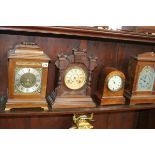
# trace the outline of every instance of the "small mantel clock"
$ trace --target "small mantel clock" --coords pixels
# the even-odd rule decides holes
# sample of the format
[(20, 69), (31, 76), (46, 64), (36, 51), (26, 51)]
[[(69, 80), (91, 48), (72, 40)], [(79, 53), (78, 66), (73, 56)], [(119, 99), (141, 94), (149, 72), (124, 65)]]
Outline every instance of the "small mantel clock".
[(125, 103), (125, 99), (123, 95), (124, 93), (125, 75), (120, 71), (115, 68), (111, 67), (106, 67), (104, 65), (101, 69), (98, 79), (97, 90), (95, 91), (95, 95), (93, 95), (94, 99), (100, 105), (110, 105), (119, 104), (123, 104)]
[(6, 109), (19, 108), (25, 108), (40, 107), (46, 109), (48, 106), (45, 97), (46, 93), (46, 89), (48, 70), (48, 64), (50, 60), (50, 58), (34, 43), (27, 43), (25, 42), (20, 44), (16, 45), (14, 49), (10, 51), (8, 59), (9, 59), (9, 63), (8, 74), (9, 74), (8, 81), (9, 79), (8, 88), (8, 100), (6, 104)]
[(74, 49), (73, 48), (73, 53), (70, 55), (64, 55), (62, 54), (58, 55), (58, 60), (56, 61), (56, 65), (59, 69), (59, 78), (58, 85), (56, 89), (56, 95), (57, 95), (54, 103), (52, 107), (53, 109), (62, 108), (77, 108), (90, 107), (94, 107), (96, 106), (91, 97), (91, 76), (92, 72), (96, 66), (97, 64), (97, 58), (95, 57), (87, 57), (87, 53), (86, 50)]
[(136, 56), (131, 58), (129, 63), (128, 70), (128, 81), (126, 86), (125, 95), (128, 104), (132, 104), (149, 103), (155, 103), (155, 53), (151, 52), (147, 52), (145, 53), (139, 54)]

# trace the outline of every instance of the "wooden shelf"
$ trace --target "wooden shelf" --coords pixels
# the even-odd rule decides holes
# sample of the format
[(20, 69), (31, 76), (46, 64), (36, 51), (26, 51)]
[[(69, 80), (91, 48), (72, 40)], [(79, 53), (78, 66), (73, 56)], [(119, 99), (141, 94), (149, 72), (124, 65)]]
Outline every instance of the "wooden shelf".
[(97, 38), (102, 38), (118, 40), (133, 41), (137, 42), (150, 43), (155, 43), (155, 36), (153, 35), (148, 34), (131, 32), (123, 31), (119, 31), (103, 30), (85, 27), (63, 27), (55, 26), (51, 27), (35, 26), (28, 26), (30, 27), (22, 26), (2, 26), (1, 28), (0, 26), (0, 30), (11, 31), (25, 32), (42, 33), (54, 34), (72, 36), (84, 37)]
[(63, 109), (52, 111), (35, 111), (20, 111), (8, 112), (10, 111), (2, 112), (0, 113), (0, 117), (3, 116), (3, 117), (12, 116), (47, 116), (64, 115), (68, 115), (76, 113), (80, 114), (81, 113), (100, 113), (115, 112), (132, 111), (144, 110), (155, 109), (155, 104), (145, 104), (140, 105), (122, 105), (106, 106), (94, 108), (90, 108), (76, 109)]

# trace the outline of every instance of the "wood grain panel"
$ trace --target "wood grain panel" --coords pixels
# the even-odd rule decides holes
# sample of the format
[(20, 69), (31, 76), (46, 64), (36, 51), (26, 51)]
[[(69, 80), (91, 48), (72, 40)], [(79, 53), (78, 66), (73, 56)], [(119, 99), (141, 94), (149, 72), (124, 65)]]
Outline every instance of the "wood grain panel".
[[(16, 31), (2, 31), (1, 29), (0, 34), (0, 95), (7, 95), (8, 72), (7, 65), (7, 56), (8, 50), (12, 48), (17, 44), (24, 41), (33, 42), (37, 43), (51, 59), (51, 62), (49, 66), (48, 82), (47, 89), (47, 95), (56, 87), (57, 83), (57, 70), (55, 66), (55, 61), (57, 57), (58, 53), (62, 52), (66, 54), (70, 54), (72, 49), (80, 47), (83, 48), (87, 48), (89, 55), (98, 57), (98, 64), (104, 64), (107, 66), (115, 67), (126, 73), (130, 56), (145, 52), (155, 51), (155, 45), (148, 40), (151, 43), (147, 43), (147, 37), (145, 37), (145, 43), (136, 42), (132, 42), (131, 39), (132, 35), (128, 41), (125, 39), (121, 40), (121, 38), (114, 40), (114, 37), (111, 37), (112, 33), (107, 33), (105, 37), (104, 34), (100, 34), (101, 38), (80, 37), (75, 35), (71, 36), (56, 34), (42, 33), (36, 32), (36, 33)], [(95, 128), (151, 128), (155, 128), (154, 117), (155, 113), (154, 110), (150, 110), (134, 111), (135, 110), (130, 108), (125, 111), (119, 110), (121, 111), (114, 112), (95, 110), (95, 112), (100, 111), (99, 113), (95, 113), (94, 118), (95, 122), (93, 122)], [(67, 128), (71, 127), (72, 123), (72, 116), (71, 112), (65, 115), (56, 114), (54, 115), (45, 113), (46, 115), (42, 114), (28, 115), (6, 116), (0, 115), (0, 128), (63, 128)], [(106, 40), (107, 34), (109, 36)]]
[(46, 116), (36, 117), (16, 117), (10, 118), (12, 117), (2, 118), (1, 116), (0, 121), (0, 128), (3, 129), (67, 129), (71, 127), (72, 125), (72, 117), (70, 116), (64, 115), (66, 116), (56, 116), (50, 117)]
[(143, 44), (127, 43), (119, 43), (118, 47), (117, 58), (117, 63), (116, 67), (122, 71), (126, 74), (127, 74), (128, 63), (131, 56), (133, 56), (141, 53), (148, 52), (152, 52), (153, 50), (153, 46), (147, 45), (148, 44)]
[(95, 114), (94, 117), (94, 122), (92, 122), (92, 124), (94, 127), (94, 129), (107, 129), (108, 127), (108, 121), (109, 113), (106, 113), (102, 114)]
[(89, 52), (89, 54), (94, 56), (98, 57), (98, 61), (99, 65), (101, 63), (108, 66), (116, 66), (117, 60), (117, 43), (109, 41), (103, 40), (105, 41), (95, 41), (89, 40), (88, 43), (88, 48), (87, 48)]
[(3, 129), (10, 129), (8, 128), (15, 129), (25, 129), (30, 128), (29, 123), (29, 119), (22, 117), (18, 117), (10, 118), (12, 117), (2, 118), (1, 116), (0, 121), (0, 128)]
[(137, 33), (125, 31), (119, 31), (107, 30), (103, 30), (97, 29), (93, 27), (83, 26), (62, 26), (64, 27), (56, 26), (34, 26), (2, 26), (1, 25), (0, 30), (4, 31), (15, 32), (23, 33), (22, 32), (36, 33), (47, 34), (62, 34), (68, 36), (84, 37), (99, 38), (105, 38), (112, 39), (129, 41), (142, 42), (147, 43), (145, 42), (151, 43), (155, 43), (155, 37), (152, 35), (148, 35), (144, 33)]
[(72, 117), (65, 115), (67, 116), (63, 116), (47, 117), (32, 117), (30, 121), (31, 122), (29, 128), (37, 129), (41, 128), (42, 129), (69, 129), (72, 125)]
[(27, 41), (28, 42), (34, 42), (38, 44), (51, 59), (51, 62), (49, 66), (48, 82), (47, 93), (48, 94), (54, 89), (55, 85), (55, 71), (56, 73), (55, 61), (59, 52), (60, 53), (62, 52), (68, 54), (72, 51), (73, 48), (78, 48), (80, 45), (80, 40), (75, 39), (59, 38), (55, 38), (39, 36), (22, 35), (18, 35), (12, 34), (14, 35), (4, 34), (0, 34), (0, 69), (1, 67), (0, 74), (0, 78), (2, 79), (0, 82), (1, 87), (0, 88), (0, 95), (6, 95), (7, 93), (7, 77), (8, 75), (7, 70), (8, 60), (7, 62), (8, 53), (9, 49), (11, 49), (17, 44), (21, 42)]
[(136, 128), (137, 118), (137, 113), (135, 112), (124, 112), (118, 113), (119, 112), (115, 113), (111, 113), (109, 116), (108, 121), (108, 127), (106, 128), (113, 129), (132, 129)]
[(24, 41), (32, 42), (36, 42), (44, 51), (51, 59), (51, 62), (49, 66), (48, 85), (47, 90), (47, 94), (48, 94), (55, 88), (56, 82), (55, 82), (56, 77), (55, 73), (56, 73), (55, 61), (59, 52), (60, 53), (70, 54), (72, 49), (80, 47), (85, 48), (87, 47), (89, 56), (93, 56), (91, 55), (98, 57), (98, 64), (104, 64), (107, 66), (117, 67), (122, 70), (126, 72), (129, 57), (134, 54), (140, 53), (146, 51), (152, 51), (153, 49), (152, 45), (148, 44), (146, 45), (140, 44), (138, 45), (134, 43), (132, 44), (126, 43), (122, 43), (115, 41), (108, 40), (104, 39), (100, 40), (99, 39), (95, 40), (90, 39), (88, 40), (89, 41), (72, 38), (62, 38), (58, 34), (58, 37), (53, 36), (49, 35), (45, 36), (39, 35), (40, 34), (34, 36), (29, 34), (21, 34), (23, 35), (15, 34), (0, 34), (0, 60), (1, 58), (0, 67), (1, 67), (0, 74), (0, 78), (4, 80), (2, 81), (4, 82), (0, 81), (1, 88), (0, 86), (0, 94), (2, 95), (6, 94), (7, 90), (7, 56), (8, 50), (12, 48), (17, 44)]
[(154, 124), (155, 120), (155, 110), (154, 109), (150, 109), (152, 110), (149, 110), (149, 116), (147, 122), (146, 120), (147, 126), (144, 126), (145, 129), (147, 127), (149, 129), (155, 129), (155, 122)]
[[(139, 112), (134, 111), (136, 112), (130, 111), (132, 112), (125, 112), (105, 113), (99, 113), (94, 115), (94, 122), (91, 123), (94, 127), (94, 129), (131, 129), (140, 128), (138, 129), (145, 128), (155, 128), (153, 121), (154, 121), (154, 115), (153, 110), (151, 116), (148, 120), (148, 117), (144, 117), (146, 111), (141, 111), (139, 116)], [(71, 114), (69, 115), (63, 115), (47, 116), (41, 115), (43, 116), (24, 116), (6, 117), (0, 117), (0, 128), (3, 129), (9, 129), (7, 128), (16, 129), (64, 129), (69, 129), (72, 125), (73, 121), (72, 120), (73, 115)]]
[(137, 124), (137, 128), (140, 129), (147, 129), (145, 128), (150, 129), (155, 129), (155, 122), (154, 124), (155, 120), (155, 110), (153, 109), (149, 110), (144, 110), (139, 113), (139, 119)]

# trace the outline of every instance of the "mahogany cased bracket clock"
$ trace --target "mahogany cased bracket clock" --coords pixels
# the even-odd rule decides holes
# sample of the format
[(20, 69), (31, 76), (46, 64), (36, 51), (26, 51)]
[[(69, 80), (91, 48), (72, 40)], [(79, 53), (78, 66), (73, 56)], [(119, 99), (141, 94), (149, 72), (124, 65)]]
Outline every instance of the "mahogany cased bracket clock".
[(128, 79), (125, 92), (125, 96), (127, 101), (127, 104), (131, 104), (150, 103), (155, 103), (155, 53), (151, 52), (145, 52), (147, 53), (138, 54), (137, 56), (133, 56), (130, 60), (128, 68)]
[(58, 85), (56, 89), (56, 98), (54, 103), (52, 107), (53, 109), (66, 108), (73, 108), (96, 107), (96, 106), (91, 97), (91, 83), (92, 81), (91, 76), (93, 71), (97, 65), (97, 58), (95, 57), (88, 57), (87, 55), (87, 51), (83, 49), (84, 50), (78, 49), (73, 49), (72, 54), (70, 55), (58, 54), (58, 59), (55, 64), (59, 70), (59, 78)]
[(8, 59), (9, 60), (8, 75), (9, 73), (8, 80), (8, 100), (6, 104), (6, 110), (9, 110), (13, 108), (30, 108), (37, 107), (47, 109), (48, 105), (46, 99), (45, 100), (46, 92), (47, 79), (48, 71), (48, 64), (50, 60), (50, 59), (42, 50), (38, 45), (34, 43), (25, 42), (20, 44), (16, 45), (14, 49), (10, 51)]
[(125, 99), (123, 95), (124, 93), (125, 75), (120, 71), (115, 68), (111, 67), (102, 66), (100, 70), (100, 73), (98, 79), (97, 90), (95, 92), (93, 96), (94, 100), (99, 104), (97, 105), (110, 105), (119, 104), (123, 104), (125, 103)]

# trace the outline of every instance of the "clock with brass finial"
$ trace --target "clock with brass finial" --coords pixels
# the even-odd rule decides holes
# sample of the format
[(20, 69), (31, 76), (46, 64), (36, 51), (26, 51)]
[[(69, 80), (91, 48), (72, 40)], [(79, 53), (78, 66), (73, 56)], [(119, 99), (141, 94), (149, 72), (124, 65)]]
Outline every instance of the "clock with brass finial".
[(27, 108), (40, 107), (46, 109), (47, 109), (48, 106), (45, 98), (46, 94), (47, 77), (48, 73), (48, 64), (50, 60), (50, 59), (42, 50), (37, 44), (28, 42), (24, 42), (15, 46), (14, 50), (10, 50), (9, 56), (8, 58), (9, 62), (8, 75), (9, 73), (8, 82), (8, 100), (6, 104), (6, 109), (19, 108)]

